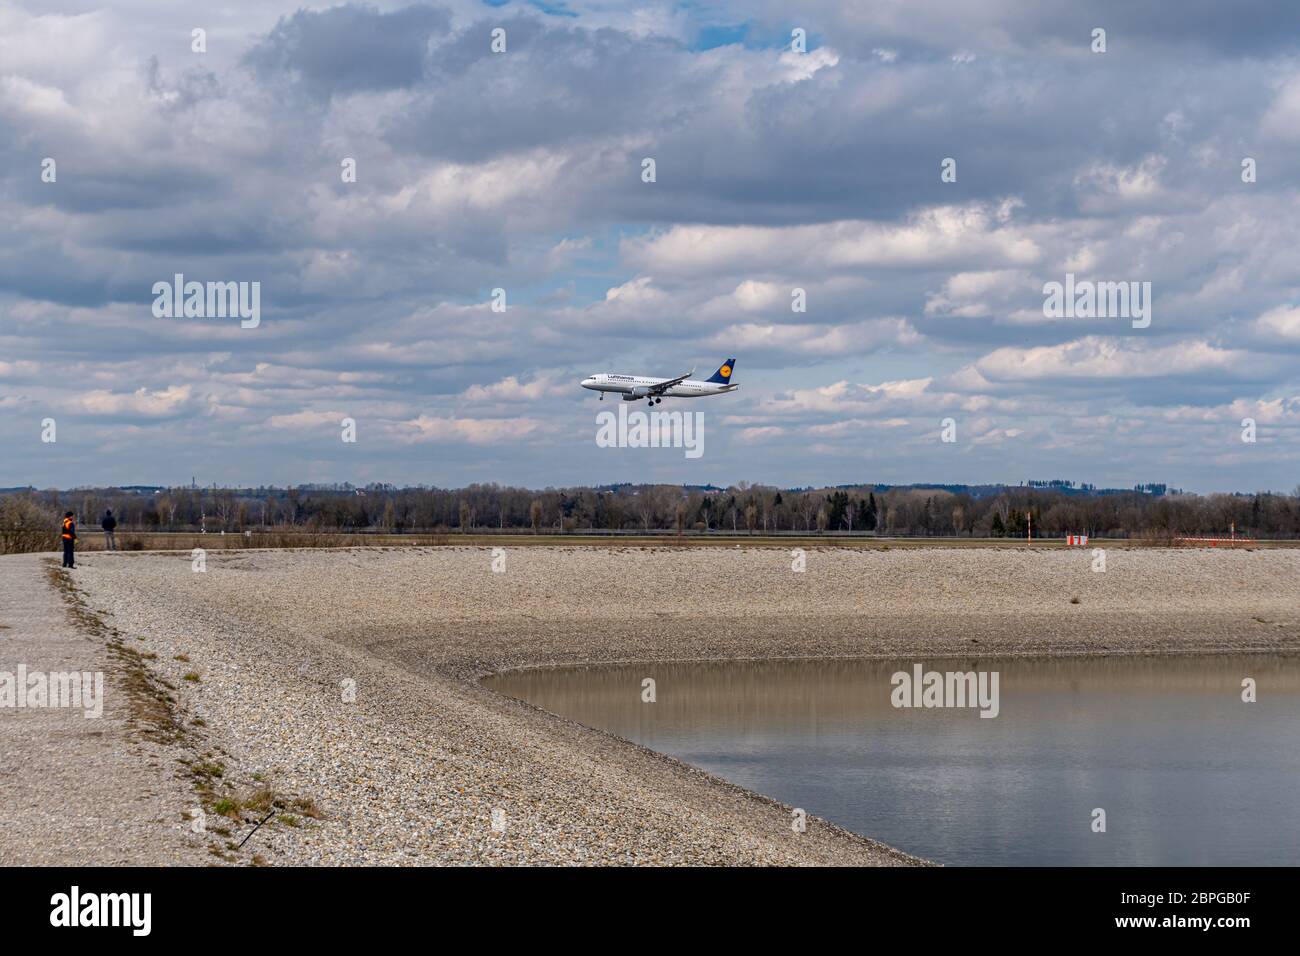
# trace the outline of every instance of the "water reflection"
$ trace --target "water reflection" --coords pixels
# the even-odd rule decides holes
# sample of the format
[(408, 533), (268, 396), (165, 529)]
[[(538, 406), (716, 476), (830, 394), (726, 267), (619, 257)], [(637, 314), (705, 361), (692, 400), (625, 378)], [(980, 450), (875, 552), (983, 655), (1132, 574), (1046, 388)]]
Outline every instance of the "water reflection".
[[(489, 687), (591, 726), (599, 727), (910, 852), (949, 864), (1038, 865), (1295, 865), (1300, 856), (1300, 658), (1197, 657), (925, 662), (927, 669), (999, 671), (1000, 714), (983, 720), (975, 709), (898, 709), (890, 705), (891, 675), (918, 662), (855, 661), (759, 662), (642, 665), (533, 671), (492, 678)], [(1106, 810), (1107, 833), (1091, 832), (1092, 809)], [(1242, 680), (1257, 680), (1258, 702), (1242, 702)], [(655, 680), (656, 702), (642, 703), (644, 678)]]

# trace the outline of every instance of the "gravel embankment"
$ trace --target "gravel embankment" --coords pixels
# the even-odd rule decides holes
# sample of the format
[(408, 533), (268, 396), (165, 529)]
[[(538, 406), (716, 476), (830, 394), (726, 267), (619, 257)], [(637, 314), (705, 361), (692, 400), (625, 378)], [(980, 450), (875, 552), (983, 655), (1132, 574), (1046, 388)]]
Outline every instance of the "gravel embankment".
[[(175, 688), (182, 714), (203, 720), (190, 751), (218, 754), (227, 769), (221, 786), (240, 792), (267, 785), (285, 799), (311, 800), (322, 818), (271, 821), (233, 859), (257, 852), (269, 863), (492, 863), (881, 864), (914, 862), (889, 848), (812, 818), (805, 834), (790, 831), (790, 809), (649, 751), (503, 697), (478, 685), (478, 677), (507, 668), (586, 662), (844, 656), (1038, 655), (1300, 650), (1300, 551), (1108, 550), (1106, 573), (1092, 572), (1090, 551), (949, 549), (808, 552), (806, 573), (793, 573), (787, 551), (762, 549), (507, 548), (505, 573), (494, 574), (490, 548), (208, 553), (207, 573), (194, 573), (187, 554), (97, 554), (84, 557), (75, 577), (90, 606), (155, 657), (150, 665)], [(346, 681), (355, 682), (355, 700), (343, 700)]]

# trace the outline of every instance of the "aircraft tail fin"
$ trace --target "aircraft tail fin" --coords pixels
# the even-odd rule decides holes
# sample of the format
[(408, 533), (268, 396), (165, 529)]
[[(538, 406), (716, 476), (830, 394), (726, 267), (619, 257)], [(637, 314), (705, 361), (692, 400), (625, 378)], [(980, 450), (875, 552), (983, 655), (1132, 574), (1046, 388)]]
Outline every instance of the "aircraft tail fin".
[(728, 384), (734, 367), (735, 361), (733, 357), (724, 362), (714, 374), (705, 381), (710, 383)]

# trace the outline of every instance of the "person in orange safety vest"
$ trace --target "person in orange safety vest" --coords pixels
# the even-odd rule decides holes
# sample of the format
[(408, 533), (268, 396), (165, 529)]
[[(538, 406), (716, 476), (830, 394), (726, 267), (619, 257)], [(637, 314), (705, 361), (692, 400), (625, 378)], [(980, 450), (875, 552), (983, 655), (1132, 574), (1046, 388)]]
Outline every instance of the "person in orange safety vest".
[(71, 510), (65, 514), (62, 524), (61, 538), (63, 547), (63, 559), (62, 566), (66, 568), (75, 568), (75, 543), (76, 537), (75, 514)]

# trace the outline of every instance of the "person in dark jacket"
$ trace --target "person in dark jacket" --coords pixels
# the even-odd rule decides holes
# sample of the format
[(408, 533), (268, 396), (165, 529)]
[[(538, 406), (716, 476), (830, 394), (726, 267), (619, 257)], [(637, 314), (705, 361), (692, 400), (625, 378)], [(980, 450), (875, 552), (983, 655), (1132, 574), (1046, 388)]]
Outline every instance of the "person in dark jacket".
[(62, 522), (61, 540), (63, 547), (63, 561), (62, 566), (66, 568), (75, 568), (75, 544), (76, 536), (75, 515), (73, 511), (67, 511)]
[(105, 514), (101, 522), (101, 527), (105, 534), (106, 551), (116, 551), (115, 537), (114, 533), (117, 523), (110, 508)]

